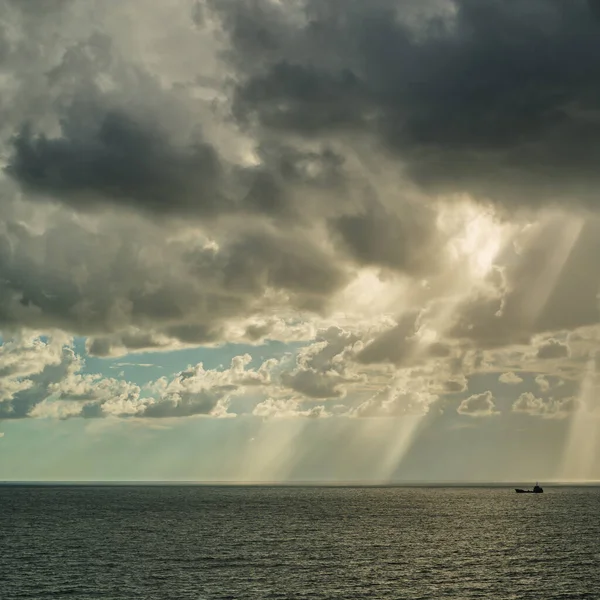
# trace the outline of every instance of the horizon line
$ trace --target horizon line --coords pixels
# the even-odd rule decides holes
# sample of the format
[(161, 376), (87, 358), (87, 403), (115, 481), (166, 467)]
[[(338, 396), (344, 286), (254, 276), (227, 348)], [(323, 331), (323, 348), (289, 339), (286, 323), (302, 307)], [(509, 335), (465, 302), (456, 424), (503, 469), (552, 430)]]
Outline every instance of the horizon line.
[[(75, 487), (79, 486), (110, 487), (155, 487), (159, 486), (184, 487), (320, 487), (393, 488), (428, 487), (437, 488), (446, 487), (451, 488), (532, 486), (533, 483), (521, 480), (505, 481), (466, 481), (462, 480), (438, 481), (415, 480), (411, 481), (387, 481), (383, 482), (369, 481), (323, 481), (317, 480), (295, 481), (253, 481), (249, 482), (228, 480), (216, 481), (172, 480), (5, 480), (0, 480), (0, 486), (29, 486), (33, 487), (50, 486), (66, 486)], [(541, 480), (542, 484), (547, 487), (595, 487), (600, 486), (600, 480)]]

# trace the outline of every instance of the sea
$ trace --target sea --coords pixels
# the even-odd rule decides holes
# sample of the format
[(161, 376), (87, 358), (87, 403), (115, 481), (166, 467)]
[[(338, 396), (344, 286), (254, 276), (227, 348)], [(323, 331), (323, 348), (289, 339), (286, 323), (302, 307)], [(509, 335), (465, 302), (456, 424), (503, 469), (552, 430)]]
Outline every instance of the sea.
[(527, 599), (600, 599), (600, 487), (546, 487), (543, 495), (517, 494), (509, 487), (430, 487), (134, 486), (46, 486), (0, 485), (0, 599), (150, 599), (205, 600), (230, 599), (423, 599), (454, 598)]

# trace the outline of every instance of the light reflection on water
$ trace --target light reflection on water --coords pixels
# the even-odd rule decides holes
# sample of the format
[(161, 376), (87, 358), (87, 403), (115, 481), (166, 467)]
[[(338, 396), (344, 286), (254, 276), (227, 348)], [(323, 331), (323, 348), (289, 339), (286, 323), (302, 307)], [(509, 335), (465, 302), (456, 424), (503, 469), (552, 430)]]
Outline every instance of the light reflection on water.
[(369, 598), (373, 599), (464, 598), (597, 598), (600, 587), (600, 488), (547, 488), (543, 495), (516, 495), (512, 489), (440, 488), (132, 487), (0, 487), (0, 530), (3, 542), (0, 557), (0, 596), (5, 600), (16, 598), (141, 598), (148, 599)]

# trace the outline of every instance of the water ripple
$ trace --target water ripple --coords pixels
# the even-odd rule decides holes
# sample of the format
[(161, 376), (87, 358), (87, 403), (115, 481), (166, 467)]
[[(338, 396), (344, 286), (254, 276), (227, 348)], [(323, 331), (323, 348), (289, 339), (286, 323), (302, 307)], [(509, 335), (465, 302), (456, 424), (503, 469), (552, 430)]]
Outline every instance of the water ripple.
[(0, 596), (5, 600), (33, 598), (178, 600), (255, 599), (428, 599), (437, 598), (552, 599), (597, 598), (600, 587), (600, 490), (589, 488), (551, 488), (542, 496), (522, 496), (500, 489), (145, 487), (7, 487), (0, 487), (0, 531), (3, 539), (0, 555)]

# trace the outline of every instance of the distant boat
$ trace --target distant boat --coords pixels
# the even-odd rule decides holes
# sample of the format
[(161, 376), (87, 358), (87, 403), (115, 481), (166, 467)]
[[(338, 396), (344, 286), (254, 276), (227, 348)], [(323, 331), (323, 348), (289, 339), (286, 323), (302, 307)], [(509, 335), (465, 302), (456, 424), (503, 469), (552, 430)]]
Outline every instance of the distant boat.
[(534, 486), (533, 490), (524, 490), (526, 489), (515, 488), (516, 493), (543, 493), (543, 489), (537, 482), (535, 486)]

